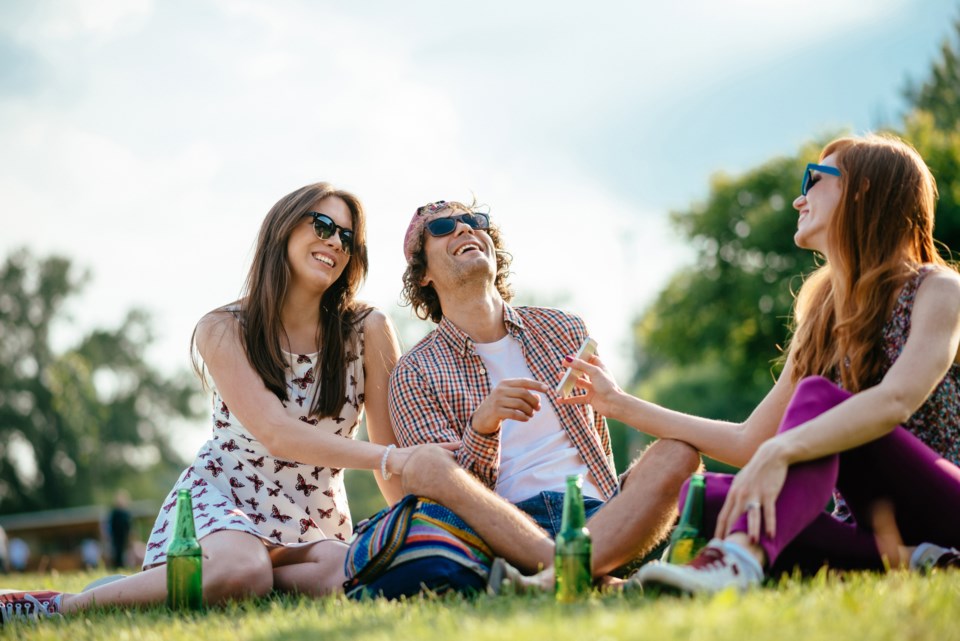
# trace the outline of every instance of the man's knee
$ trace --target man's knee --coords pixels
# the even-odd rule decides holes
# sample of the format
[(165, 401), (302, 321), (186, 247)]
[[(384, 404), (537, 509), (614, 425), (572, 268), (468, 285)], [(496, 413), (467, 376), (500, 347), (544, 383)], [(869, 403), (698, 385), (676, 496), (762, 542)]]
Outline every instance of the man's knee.
[(404, 467), (401, 482), (404, 493), (430, 497), (435, 493), (437, 488), (449, 483), (452, 477), (460, 468), (449, 451), (438, 446), (428, 445), (417, 449), (410, 457)]
[(684, 442), (671, 439), (660, 439), (647, 447), (639, 459), (631, 467), (623, 481), (624, 488), (629, 484), (637, 470), (642, 469), (646, 470), (644, 477), (644, 485), (649, 488), (651, 483), (659, 485), (664, 490), (679, 488), (681, 484), (701, 467), (701, 459), (699, 453), (695, 448)]

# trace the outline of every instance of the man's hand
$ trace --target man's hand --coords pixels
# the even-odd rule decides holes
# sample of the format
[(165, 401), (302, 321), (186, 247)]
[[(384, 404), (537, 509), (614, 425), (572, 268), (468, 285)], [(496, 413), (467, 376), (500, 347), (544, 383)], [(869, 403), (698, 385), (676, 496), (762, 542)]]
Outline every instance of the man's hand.
[(541, 406), (540, 396), (534, 392), (549, 393), (549, 388), (546, 384), (530, 379), (506, 379), (500, 382), (474, 412), (471, 422), (472, 429), (479, 434), (488, 435), (496, 433), (500, 429), (502, 420), (528, 421)]

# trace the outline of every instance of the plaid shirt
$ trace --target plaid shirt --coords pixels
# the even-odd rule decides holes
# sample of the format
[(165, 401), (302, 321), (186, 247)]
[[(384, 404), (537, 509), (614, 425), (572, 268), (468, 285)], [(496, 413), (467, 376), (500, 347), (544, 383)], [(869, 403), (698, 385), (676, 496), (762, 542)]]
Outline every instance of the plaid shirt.
[[(492, 389), (482, 361), (469, 337), (444, 316), (437, 328), (400, 359), (391, 376), (389, 392), (389, 405), (393, 427), (401, 446), (438, 442), (461, 442), (457, 457), (460, 465), (471, 472), (493, 490), (497, 486), (501, 453), (500, 432), (483, 436), (470, 428), (472, 414)], [(554, 309), (533, 307), (512, 307), (504, 304), (504, 319), (507, 330), (520, 344), (527, 364), (534, 378), (553, 387), (560, 378), (562, 357), (575, 353), (587, 335), (585, 324), (580, 318)], [(605, 499), (609, 499), (618, 488), (609, 434), (605, 419), (588, 406), (560, 405), (552, 395), (544, 395), (556, 412), (561, 424), (587, 466)]]

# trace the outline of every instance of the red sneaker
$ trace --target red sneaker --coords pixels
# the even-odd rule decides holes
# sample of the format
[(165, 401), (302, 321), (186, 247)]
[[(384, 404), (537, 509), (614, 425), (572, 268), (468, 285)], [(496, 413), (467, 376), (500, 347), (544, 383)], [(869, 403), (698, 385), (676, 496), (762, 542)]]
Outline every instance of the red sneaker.
[(62, 593), (53, 591), (0, 591), (0, 626), (14, 621), (25, 620), (37, 620), (42, 617), (59, 616)]

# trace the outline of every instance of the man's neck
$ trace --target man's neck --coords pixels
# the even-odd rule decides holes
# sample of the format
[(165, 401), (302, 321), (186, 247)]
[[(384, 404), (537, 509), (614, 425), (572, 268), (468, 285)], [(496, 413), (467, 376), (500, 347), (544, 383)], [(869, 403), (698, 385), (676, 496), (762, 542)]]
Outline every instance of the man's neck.
[(480, 291), (469, 289), (462, 289), (441, 300), (441, 307), (446, 318), (477, 343), (492, 343), (503, 338), (507, 333), (503, 318), (504, 302), (497, 290), (491, 286)]

